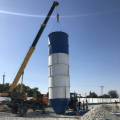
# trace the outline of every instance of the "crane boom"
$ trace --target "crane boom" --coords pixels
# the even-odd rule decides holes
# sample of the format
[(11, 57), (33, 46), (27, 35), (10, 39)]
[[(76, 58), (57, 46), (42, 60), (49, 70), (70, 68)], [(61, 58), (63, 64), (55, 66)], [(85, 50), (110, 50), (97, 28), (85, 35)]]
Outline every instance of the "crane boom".
[(34, 40), (30, 48), (29, 49), (29, 50), (25, 58), (24, 59), (24, 60), (16, 76), (11, 86), (10, 87), (10, 88), (7, 93), (0, 93), (0, 96), (9, 96), (10, 94), (9, 93), (13, 92), (13, 91), (17, 85), (18, 82), (21, 76), (24, 72), (24, 70), (31, 56), (35, 49), (35, 47), (44, 29), (45, 28), (48, 21), (55, 7), (59, 5), (59, 3), (54, 1), (52, 6), (49, 12), (42, 25), (41, 26), (41, 27), (38, 32), (37, 35)]

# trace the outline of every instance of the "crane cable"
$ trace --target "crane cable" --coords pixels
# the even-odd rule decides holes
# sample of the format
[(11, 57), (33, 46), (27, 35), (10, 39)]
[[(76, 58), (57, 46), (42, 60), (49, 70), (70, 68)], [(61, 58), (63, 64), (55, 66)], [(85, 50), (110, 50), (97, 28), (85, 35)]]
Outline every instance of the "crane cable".
[(57, 29), (58, 31), (58, 27), (59, 19), (59, 8), (57, 6), (58, 9), (56, 14), (57, 20)]
[(66, 32), (65, 31), (62, 26), (59, 20), (59, 7), (60, 6), (56, 7), (56, 13), (57, 21), (53, 27), (51, 31), (51, 33), (56, 25), (57, 27), (57, 32), (60, 27), (60, 31), (64, 30), (62, 31)]
[(56, 22), (52, 29), (50, 33), (51, 33), (55, 26), (56, 26), (57, 22)]
[[(58, 24), (63, 30), (64, 31), (65, 31), (59, 21), (59, 7), (58, 5), (58, 9), (57, 20)], [(61, 29), (60, 30), (61, 32)]]

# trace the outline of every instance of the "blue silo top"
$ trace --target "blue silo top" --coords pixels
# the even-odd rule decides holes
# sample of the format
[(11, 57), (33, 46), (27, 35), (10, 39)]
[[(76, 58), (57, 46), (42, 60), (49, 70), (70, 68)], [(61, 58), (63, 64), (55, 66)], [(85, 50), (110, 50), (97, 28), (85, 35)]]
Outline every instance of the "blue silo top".
[(49, 50), (49, 55), (50, 55), (54, 53), (64, 53), (69, 54), (69, 50), (68, 39), (68, 34), (64, 32), (58, 31), (54, 32), (53, 32), (48, 35), (48, 39), (49, 45), (48, 44)]

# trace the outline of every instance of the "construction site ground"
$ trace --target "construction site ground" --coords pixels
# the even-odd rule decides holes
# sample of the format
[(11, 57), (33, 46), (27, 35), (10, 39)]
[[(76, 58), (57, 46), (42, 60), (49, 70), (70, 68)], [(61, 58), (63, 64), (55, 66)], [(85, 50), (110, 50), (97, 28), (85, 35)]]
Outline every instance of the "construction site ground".
[[(34, 111), (32, 109), (28, 110), (28, 112), (25, 116), (21, 117), (20, 116), (19, 114), (11, 114), (7, 106), (5, 106), (5, 110), (4, 112), (0, 112), (0, 120), (29, 120), (27, 119), (34, 120), (54, 120), (52, 119), (57, 120), (76, 120), (74, 119), (84, 120), (82, 119), (84, 115), (82, 116), (83, 115), (78, 116), (74, 115), (59, 115), (55, 114), (55, 113), (52, 108), (53, 107), (46, 108), (46, 111), (43, 115), (42, 111), (38, 110)], [(89, 110), (90, 110), (95, 107), (98, 106), (102, 105), (101, 104), (99, 105), (89, 105)], [(115, 114), (118, 118), (120, 120), (120, 110), (119, 112), (113, 113), (111, 114)], [(71, 110), (66, 110), (66, 113), (74, 111), (70, 109)], [(120, 103), (118, 104), (119, 106), (120, 108)], [(97, 120), (99, 120), (98, 118)]]

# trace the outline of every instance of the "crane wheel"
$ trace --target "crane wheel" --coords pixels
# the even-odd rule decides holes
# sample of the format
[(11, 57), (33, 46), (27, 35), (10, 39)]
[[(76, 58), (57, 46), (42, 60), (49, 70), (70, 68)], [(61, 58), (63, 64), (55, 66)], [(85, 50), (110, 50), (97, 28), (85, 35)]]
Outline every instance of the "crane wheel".
[(73, 108), (74, 110), (78, 110), (77, 101), (73, 101)]
[(23, 109), (23, 114), (26, 114), (28, 110), (27, 106), (24, 106)]
[(12, 92), (11, 94), (11, 98), (14, 99), (18, 99), (20, 95), (18, 92)]
[(24, 108), (20, 109), (20, 113), (21, 115), (25, 115), (26, 114), (28, 110), (27, 106), (23, 106), (23, 107)]
[(11, 113), (16, 114), (17, 114), (18, 110), (18, 108), (16, 107), (14, 107), (10, 109)]
[(33, 111), (35, 111), (35, 108), (33, 108)]
[(45, 104), (42, 104), (42, 113), (45, 113)]

